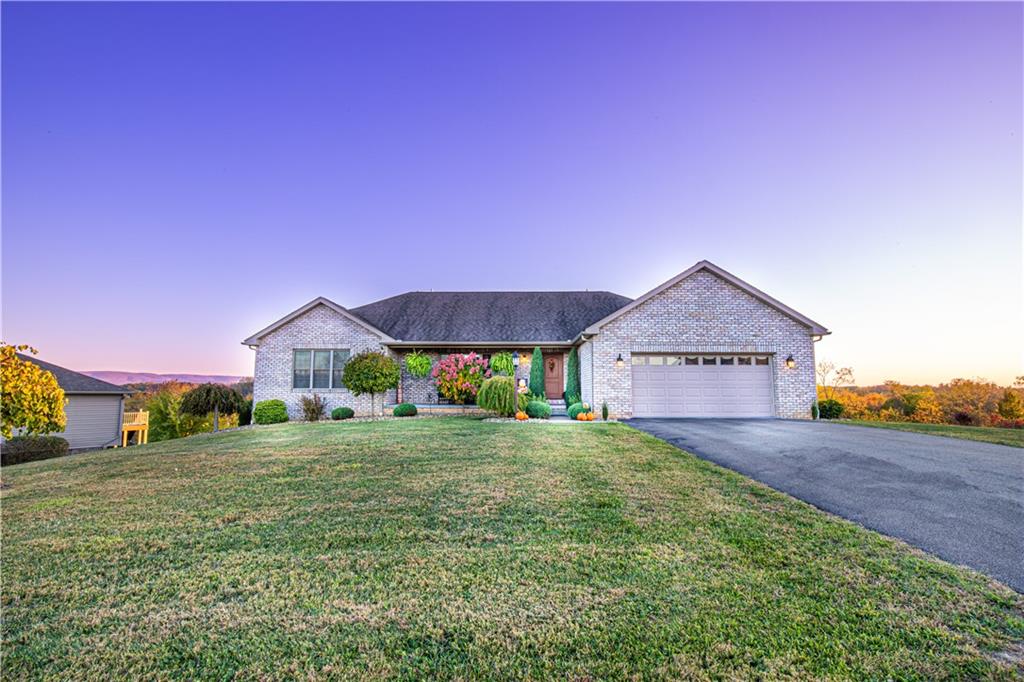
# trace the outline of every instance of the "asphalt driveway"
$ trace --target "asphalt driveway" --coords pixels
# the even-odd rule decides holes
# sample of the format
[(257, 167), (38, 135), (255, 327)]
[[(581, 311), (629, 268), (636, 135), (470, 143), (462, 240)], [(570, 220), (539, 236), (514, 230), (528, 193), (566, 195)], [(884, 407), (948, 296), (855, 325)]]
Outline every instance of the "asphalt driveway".
[(951, 562), (976, 568), (1024, 593), (1024, 449), (930, 435), (840, 424), (778, 420), (710, 419), (632, 419), (629, 424), (703, 458), (739, 472), (822, 509), (907, 542)]

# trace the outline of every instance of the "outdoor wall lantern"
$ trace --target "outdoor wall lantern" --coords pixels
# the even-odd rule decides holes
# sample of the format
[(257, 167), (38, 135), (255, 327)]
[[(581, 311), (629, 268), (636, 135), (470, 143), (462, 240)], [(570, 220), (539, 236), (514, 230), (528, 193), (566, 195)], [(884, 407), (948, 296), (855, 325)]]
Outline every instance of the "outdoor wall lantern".
[(620, 352), (617, 357), (615, 361), (615, 365), (617, 368), (621, 368), (625, 366), (624, 360)]
[(520, 363), (520, 360), (518, 352), (513, 352), (512, 355), (512, 361), (514, 366), (518, 367)]
[(786, 367), (790, 369), (795, 368), (796, 364), (795, 360), (792, 355), (789, 355), (785, 361), (785, 363)]

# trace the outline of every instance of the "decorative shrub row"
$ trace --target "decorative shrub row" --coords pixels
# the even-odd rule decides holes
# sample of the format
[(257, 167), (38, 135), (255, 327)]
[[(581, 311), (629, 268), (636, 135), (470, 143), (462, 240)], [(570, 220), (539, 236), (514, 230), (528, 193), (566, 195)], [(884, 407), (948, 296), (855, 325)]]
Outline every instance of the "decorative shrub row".
[(69, 454), (69, 442), (63, 438), (56, 436), (17, 436), (3, 442), (0, 446), (0, 465), (7, 466), (27, 462), (48, 459), (63, 456)]
[(258, 402), (253, 409), (252, 419), (254, 423), (263, 425), (287, 422), (289, 418), (286, 406), (283, 400), (273, 399)]
[(354, 410), (349, 407), (342, 406), (333, 409), (331, 413), (331, 418), (334, 420), (346, 420), (354, 417)]
[(538, 400), (532, 400), (527, 403), (525, 410), (526, 413), (530, 418), (549, 419), (551, 415), (551, 406), (546, 402)]
[(400, 403), (393, 408), (393, 415), (396, 417), (406, 417), (415, 416), (417, 413), (417, 409), (415, 405), (410, 403)]

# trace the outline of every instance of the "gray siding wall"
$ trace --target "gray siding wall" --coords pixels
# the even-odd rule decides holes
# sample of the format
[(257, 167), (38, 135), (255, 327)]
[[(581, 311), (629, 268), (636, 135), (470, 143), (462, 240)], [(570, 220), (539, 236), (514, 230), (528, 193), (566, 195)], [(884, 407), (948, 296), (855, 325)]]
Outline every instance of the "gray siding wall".
[(67, 420), (65, 432), (56, 434), (67, 440), (71, 449), (98, 448), (120, 443), (121, 395), (95, 395), (69, 394), (65, 411)]

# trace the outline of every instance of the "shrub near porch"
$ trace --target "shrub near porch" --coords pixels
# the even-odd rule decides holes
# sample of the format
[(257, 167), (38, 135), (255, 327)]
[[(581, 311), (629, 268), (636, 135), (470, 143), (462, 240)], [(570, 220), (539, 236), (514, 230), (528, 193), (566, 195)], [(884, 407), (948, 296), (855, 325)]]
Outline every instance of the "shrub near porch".
[(20, 465), (4, 470), (3, 641), (5, 678), (302, 678), (709, 679), (1010, 679), (1019, 675), (1024, 599), (1006, 587), (822, 512), (617, 423), (570, 429), (440, 418), (366, 423), (289, 424), (165, 442), (138, 449)]

